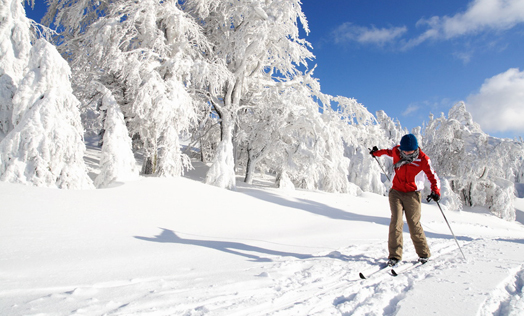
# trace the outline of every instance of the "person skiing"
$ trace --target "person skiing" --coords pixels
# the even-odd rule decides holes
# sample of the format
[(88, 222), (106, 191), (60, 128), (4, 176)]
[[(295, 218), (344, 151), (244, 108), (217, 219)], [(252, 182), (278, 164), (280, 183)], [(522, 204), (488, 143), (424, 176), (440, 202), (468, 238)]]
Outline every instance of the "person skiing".
[(431, 183), (431, 193), (430, 197), (436, 201), (440, 200), (440, 181), (437, 175), (433, 169), (429, 157), (419, 148), (417, 138), (412, 134), (406, 134), (401, 139), (400, 144), (391, 149), (383, 149), (379, 150), (375, 145), (370, 152), (371, 156), (378, 157), (385, 155), (392, 157), (395, 171), (392, 182), (392, 187), (389, 192), (389, 200), (391, 212), (391, 220), (389, 228), (388, 247), (389, 252), (388, 261), (388, 266), (394, 266), (402, 259), (403, 247), (403, 212), (405, 212), (411, 238), (421, 263), (426, 263), (431, 255), (422, 226), (420, 222), (421, 214), (421, 191), (424, 187), (424, 174)]

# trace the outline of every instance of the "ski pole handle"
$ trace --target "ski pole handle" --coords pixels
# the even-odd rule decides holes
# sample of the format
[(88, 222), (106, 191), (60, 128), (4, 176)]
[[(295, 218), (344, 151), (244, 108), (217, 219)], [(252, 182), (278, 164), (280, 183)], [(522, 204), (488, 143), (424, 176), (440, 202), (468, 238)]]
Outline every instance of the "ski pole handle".
[[(381, 164), (378, 160), (377, 157), (376, 157), (372, 154), (373, 157), (380, 167), (383, 172), (386, 176), (389, 182), (390, 181), (391, 183), (391, 180), (388, 175), (385, 171)], [(369, 148), (367, 149), (370, 150), (370, 154), (374, 151), (376, 147), (378, 151), (378, 148), (375, 146), (373, 149), (373, 150)]]

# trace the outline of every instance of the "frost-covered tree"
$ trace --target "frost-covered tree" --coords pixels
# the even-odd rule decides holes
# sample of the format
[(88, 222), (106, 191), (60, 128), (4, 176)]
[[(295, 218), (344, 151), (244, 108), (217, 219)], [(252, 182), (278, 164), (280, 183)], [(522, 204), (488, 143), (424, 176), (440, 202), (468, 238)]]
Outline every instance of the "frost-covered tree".
[(383, 111), (376, 111), (376, 118), (378, 123), (380, 127), (384, 131), (386, 138), (390, 140), (391, 144), (397, 144), (404, 135), (408, 134), (407, 129), (403, 129), (399, 121), (397, 120), (395, 121), (391, 118)]
[[(303, 128), (299, 120), (302, 115), (307, 115), (304, 111), (308, 104), (313, 112), (313, 116), (319, 116), (317, 103), (313, 102), (311, 92), (308, 88), (306, 81), (312, 79), (308, 76), (297, 76), (293, 81), (265, 87), (261, 90), (254, 90), (249, 99), (254, 106), (245, 107), (239, 116), (238, 131), (236, 136), (237, 146), (237, 166), (245, 167), (246, 174), (244, 182), (251, 183), (256, 169), (260, 167), (261, 170), (274, 169), (279, 170), (278, 161), (282, 163), (280, 159), (275, 159), (284, 149), (283, 140), (291, 135), (295, 124), (297, 129)], [(263, 161), (267, 158), (272, 161), (271, 168)]]
[(11, 121), (13, 108), (12, 99), (20, 82), (24, 76), (28, 62), (31, 45), (30, 22), (25, 15), (25, 11), (20, 0), (0, 0), (0, 140), (15, 127)]
[(449, 111), (447, 119), (444, 115), (436, 119), (432, 116), (424, 132), (424, 147), (440, 176), (447, 179), (452, 190), (459, 195), (465, 205), (472, 206), (488, 206), (491, 212), (500, 217), (509, 220), (515, 220), (514, 197), (514, 184), (522, 167), (522, 158), (524, 154), (524, 147), (522, 143), (506, 139), (501, 139), (489, 136), (483, 132), (478, 124), (474, 122), (464, 103), (460, 102)]
[(330, 97), (321, 93), (318, 81), (309, 75), (297, 76), (292, 80), (267, 87), (250, 95), (249, 101), (258, 106), (245, 107), (239, 117), (238, 131), (236, 139), (238, 144), (237, 166), (244, 167), (246, 173), (245, 182), (252, 183), (255, 170), (276, 174), (278, 187), (297, 187), (313, 189), (320, 189), (333, 192), (348, 192), (347, 168), (348, 160), (344, 155), (340, 126), (343, 124), (338, 116), (333, 120), (332, 110), (327, 106), (323, 114), (319, 112), (319, 105), (329, 103)]
[(246, 182), (252, 181), (255, 166), (262, 171), (275, 173), (277, 177), (277, 185), (281, 187), (295, 187), (324, 190), (331, 192), (351, 192), (357, 194), (360, 190), (357, 186), (365, 190), (383, 194), (386, 189), (381, 178), (380, 167), (372, 160), (368, 153), (368, 146), (388, 144), (384, 133), (371, 113), (354, 99), (339, 96), (334, 97), (321, 93), (319, 82), (310, 76), (298, 77), (287, 85), (282, 84), (273, 89), (267, 89), (259, 95), (263, 99), (261, 103), (268, 107), (259, 106), (256, 111), (250, 108), (251, 116), (244, 115), (240, 117), (239, 131), (240, 146), (242, 153), (239, 160), (241, 165), (246, 167)]
[[(384, 183), (386, 179), (381, 168), (373, 158), (369, 154), (369, 148), (376, 146), (383, 148), (387, 148), (392, 146), (392, 142), (386, 135), (386, 131), (380, 127), (378, 120), (361, 104), (354, 99), (340, 96), (333, 99), (337, 102), (337, 107), (341, 112), (341, 117), (345, 123), (345, 139), (344, 146), (345, 156), (350, 159), (348, 178), (350, 182), (360, 187), (363, 191), (383, 194), (387, 191)], [(389, 161), (378, 158), (384, 169), (389, 174)], [(382, 120), (390, 119), (383, 113)]]
[(113, 182), (134, 179), (138, 177), (138, 171), (136, 167), (136, 162), (132, 150), (132, 143), (124, 119), (124, 117), (116, 101), (109, 90), (101, 85), (100, 89), (103, 96), (101, 109), (105, 111), (105, 114), (103, 143), (101, 153), (100, 163), (101, 169), (99, 174), (94, 181), (97, 188), (106, 187)]
[[(357, 195), (361, 190), (355, 185), (358, 179), (368, 179), (368, 172), (362, 173), (363, 165), (355, 163), (353, 171), (350, 164), (355, 160), (353, 155), (349, 158), (345, 150), (350, 144), (356, 148), (362, 148), (362, 137), (370, 138), (369, 127), (376, 126), (374, 116), (367, 109), (353, 99), (342, 97), (333, 97), (320, 92), (320, 86), (317, 80), (308, 75), (303, 77), (298, 77), (287, 85), (282, 85), (275, 89), (268, 89), (264, 95), (264, 104), (275, 106), (268, 111), (254, 112), (253, 119), (246, 124), (240, 124), (242, 147), (247, 152), (246, 179), (253, 179), (250, 175), (254, 168), (250, 167), (253, 156), (257, 160), (259, 169), (272, 172), (277, 175), (277, 186), (282, 187), (296, 187), (323, 190), (331, 192), (350, 192)], [(376, 186), (384, 190), (378, 170), (376, 174), (377, 181)], [(240, 122), (244, 122), (244, 115)], [(249, 151), (254, 151), (255, 156)]]
[(325, 140), (321, 137), (323, 122), (318, 111), (318, 105), (312, 99), (309, 102), (300, 104), (289, 113), (288, 122), (282, 130), (282, 137), (278, 151), (273, 159), (274, 168), (278, 171), (278, 180), (289, 179), (296, 187), (310, 190), (321, 189), (320, 183), (325, 160)]
[(298, 0), (276, 0), (258, 1), (242, 0), (238, 1), (218, 0), (188, 0), (183, 3), (201, 24), (207, 37), (213, 46), (213, 54), (208, 56), (216, 62), (226, 65), (230, 75), (223, 89), (209, 92), (209, 100), (220, 118), (221, 126), (221, 141), (217, 149), (214, 161), (206, 177), (206, 183), (230, 189), (235, 187), (235, 172), (234, 149), (235, 125), (243, 108), (247, 106), (259, 106), (256, 104), (248, 104), (247, 95), (254, 90), (261, 90), (267, 86), (275, 85), (277, 81), (287, 81), (299, 74), (298, 65), (306, 65), (306, 60), (314, 57), (308, 49), (308, 43), (300, 38), (298, 25), (299, 21), (308, 33), (307, 22)]
[(85, 148), (83, 141), (83, 129), (81, 125), (78, 107), (79, 101), (74, 97), (69, 79), (70, 73), (70, 67), (53, 46), (43, 39), (38, 39), (31, 49), (28, 60), (27, 71), (17, 88), (12, 99), (13, 108), (11, 121), (14, 127), (0, 144), (0, 180), (49, 187), (77, 189), (92, 187), (92, 182), (88, 176), (83, 159)]
[(192, 169), (191, 161), (189, 157), (182, 153), (180, 144), (179, 143), (179, 136), (176, 127), (170, 125), (165, 131), (163, 135), (160, 147), (160, 156), (159, 154), (160, 161), (158, 169), (158, 175), (165, 177), (169, 177), (181, 175), (187, 170)]
[(210, 114), (210, 109), (207, 103), (201, 107), (204, 108), (200, 112), (197, 120), (199, 124), (194, 126), (189, 132), (191, 136), (191, 143), (187, 146), (185, 151), (190, 151), (195, 149), (195, 153), (191, 156), (205, 163), (210, 163), (213, 159), (215, 155), (217, 146), (220, 142), (220, 129), (218, 119), (216, 116)]
[[(325, 125), (319, 110), (319, 105), (315, 99), (313, 89), (318, 83), (309, 76), (305, 76), (294, 85), (287, 87), (279, 93), (279, 99), (274, 100), (276, 107), (271, 116), (271, 122), (261, 121), (262, 124), (278, 123), (268, 130), (272, 131), (268, 138), (262, 137), (259, 142), (269, 149), (263, 163), (277, 174), (277, 186), (282, 187), (295, 187), (311, 189), (326, 189), (322, 182), (325, 178), (323, 172), (327, 168), (334, 167), (334, 162), (329, 166), (328, 154), (326, 150)], [(343, 184), (348, 184), (343, 170), (342, 179)], [(338, 156), (342, 159), (346, 162), (343, 156)]]
[[(518, 183), (524, 183), (524, 157), (522, 157), (518, 160), (521, 162), (521, 165), (517, 172), (516, 176), (515, 177), (515, 182)], [(518, 141), (521, 143), (523, 143), (523, 141)]]
[[(324, 151), (322, 168), (318, 168), (320, 172), (319, 175), (319, 185), (320, 189), (330, 192), (334, 192), (360, 194), (361, 190), (356, 188), (355, 184), (351, 185), (348, 176), (349, 174), (350, 160), (345, 154), (344, 141), (348, 142), (347, 126), (347, 122), (341, 119), (340, 113), (331, 107), (331, 100), (326, 99), (322, 104), (322, 109), (320, 117), (322, 121), (319, 145), (318, 150), (321, 156)], [(345, 103), (338, 103), (340, 105)]]
[(265, 169), (265, 165), (259, 165), (263, 160), (277, 149), (281, 136), (281, 132), (287, 121), (286, 118), (289, 108), (284, 107), (286, 93), (285, 89), (280, 89), (276, 87), (267, 87), (258, 93), (254, 102), (265, 106), (253, 107), (244, 109), (238, 120), (238, 131), (236, 137), (237, 146), (236, 165), (245, 169), (245, 176), (244, 181), (249, 184), (253, 182), (255, 171), (259, 168)]
[[(223, 66), (207, 63), (203, 57), (209, 53), (209, 46), (198, 25), (194, 19), (181, 10), (179, 1), (173, 0), (164, 1), (152, 0), (136, 1), (52, 0), (45, 21), (49, 24), (54, 23), (63, 27), (63, 43), (60, 47), (65, 54), (70, 57), (76, 73), (81, 82), (77, 82), (75, 92), (80, 95), (92, 96), (93, 93), (81, 89), (94, 89), (84, 82), (95, 81), (102, 84), (110, 90), (124, 113), (130, 132), (143, 152), (145, 158), (142, 170), (144, 174), (156, 173), (172, 176), (181, 174), (188, 161), (183, 153), (177, 154), (169, 153), (165, 149), (160, 156), (160, 147), (170, 149), (180, 145), (178, 135), (188, 129), (195, 119), (195, 103), (190, 93), (193, 86), (209, 84), (220, 88), (221, 76), (226, 72)], [(170, 161), (163, 162), (164, 157)]]

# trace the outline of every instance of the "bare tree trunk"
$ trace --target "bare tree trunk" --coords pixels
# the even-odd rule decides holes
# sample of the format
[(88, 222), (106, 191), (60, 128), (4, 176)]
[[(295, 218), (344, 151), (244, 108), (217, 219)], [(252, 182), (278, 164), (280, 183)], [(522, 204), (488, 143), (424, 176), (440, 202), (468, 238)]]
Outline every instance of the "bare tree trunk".
[(246, 169), (246, 175), (244, 181), (245, 183), (252, 184), (254, 175), (256, 168), (256, 166), (258, 163), (264, 156), (267, 147), (264, 147), (258, 154), (254, 154), (252, 149), (248, 147), (247, 151), (248, 157), (248, 159)]
[(245, 177), (244, 182), (248, 184), (252, 184), (253, 180), (253, 175), (256, 167), (256, 163), (255, 159), (253, 159), (251, 154), (252, 150), (248, 148), (247, 150), (248, 160), (247, 159), (246, 173)]
[(236, 78), (235, 82), (230, 82), (224, 100), (223, 107), (215, 103), (215, 107), (221, 119), (222, 127), (221, 141), (218, 146), (212, 165), (206, 176), (206, 183), (223, 188), (236, 189), (235, 161), (234, 152), (233, 138), (236, 121), (237, 112), (242, 94), (242, 88), (244, 76), (242, 71), (238, 71), (239, 74)]

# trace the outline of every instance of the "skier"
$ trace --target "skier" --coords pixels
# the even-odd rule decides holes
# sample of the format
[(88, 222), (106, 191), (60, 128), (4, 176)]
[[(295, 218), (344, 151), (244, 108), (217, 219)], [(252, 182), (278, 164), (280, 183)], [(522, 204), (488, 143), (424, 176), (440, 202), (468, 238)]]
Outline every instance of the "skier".
[(423, 229), (420, 223), (421, 213), (421, 191), (424, 187), (424, 175), (429, 179), (432, 191), (430, 197), (436, 201), (440, 200), (440, 181), (432, 167), (429, 157), (419, 148), (417, 138), (412, 134), (406, 134), (401, 139), (400, 144), (391, 149), (383, 149), (379, 150), (375, 145), (370, 152), (371, 156), (378, 157), (385, 155), (392, 157), (395, 171), (392, 183), (392, 187), (389, 193), (389, 200), (391, 212), (391, 220), (389, 229), (388, 248), (389, 252), (388, 261), (388, 266), (394, 266), (402, 259), (403, 243), (403, 212), (405, 212), (411, 238), (421, 263), (426, 263), (431, 254), (426, 239)]

